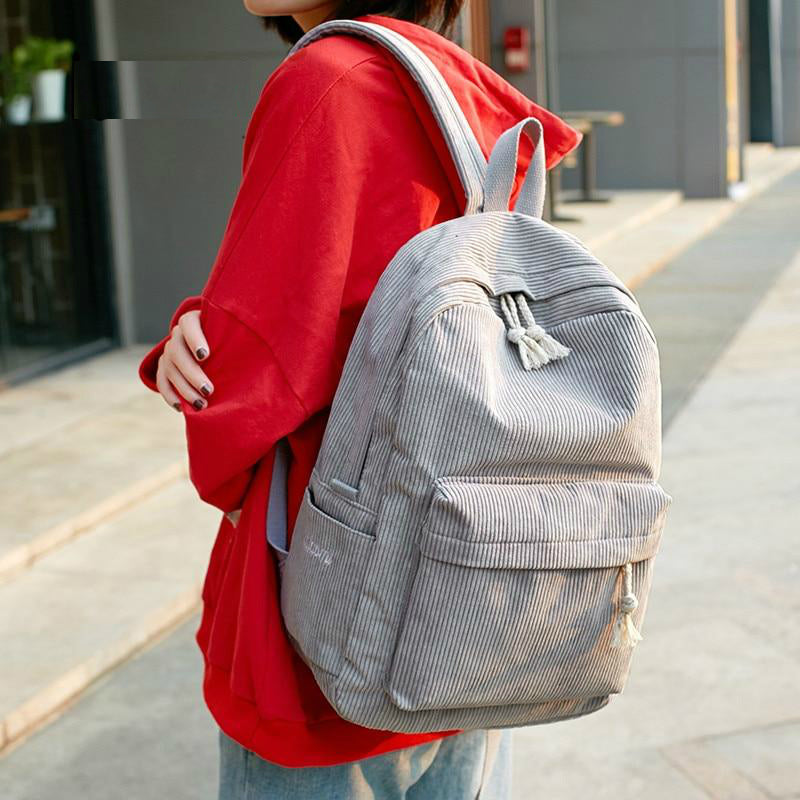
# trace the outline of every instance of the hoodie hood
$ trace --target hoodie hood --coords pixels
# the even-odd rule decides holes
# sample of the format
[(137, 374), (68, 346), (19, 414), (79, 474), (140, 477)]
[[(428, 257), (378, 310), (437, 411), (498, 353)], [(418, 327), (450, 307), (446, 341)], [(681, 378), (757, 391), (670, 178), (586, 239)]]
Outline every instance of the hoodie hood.
[[(535, 103), (488, 66), (449, 39), (421, 25), (380, 15), (365, 15), (356, 19), (382, 25), (403, 35), (422, 50), (439, 70), (456, 97), (484, 153), (487, 157), (500, 134), (524, 118), (532, 115), (543, 125), (547, 165), (550, 170), (580, 143), (582, 135), (550, 111)], [(387, 51), (383, 50), (385, 57), (392, 65), (402, 85), (414, 104), (423, 123), (447, 150), (436, 121), (416, 83), (399, 62)], [(520, 168), (525, 168), (530, 159), (531, 147), (526, 136), (520, 154)]]

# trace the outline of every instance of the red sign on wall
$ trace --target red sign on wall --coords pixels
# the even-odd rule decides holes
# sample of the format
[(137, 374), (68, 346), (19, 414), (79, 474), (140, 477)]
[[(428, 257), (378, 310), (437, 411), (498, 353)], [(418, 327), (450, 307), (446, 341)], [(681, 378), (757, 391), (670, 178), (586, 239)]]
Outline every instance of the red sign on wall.
[(530, 59), (531, 53), (529, 28), (523, 27), (510, 27), (505, 29), (503, 42), (504, 46), (504, 60), (506, 70), (510, 72), (524, 72), (530, 70)]

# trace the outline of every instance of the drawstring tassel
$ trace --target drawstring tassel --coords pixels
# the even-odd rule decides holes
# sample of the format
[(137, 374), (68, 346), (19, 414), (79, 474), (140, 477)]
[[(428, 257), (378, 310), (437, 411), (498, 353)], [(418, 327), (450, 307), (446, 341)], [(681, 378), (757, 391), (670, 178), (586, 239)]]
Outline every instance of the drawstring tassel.
[(518, 293), (514, 295), (506, 294), (500, 295), (500, 304), (508, 327), (507, 337), (510, 342), (518, 346), (521, 360), (526, 370), (537, 369), (556, 359), (565, 357), (570, 351), (538, 325), (535, 321), (524, 294)]
[(638, 607), (638, 600), (632, 589), (632, 565), (629, 561), (623, 567), (623, 584), (624, 592), (620, 600), (619, 613), (613, 627), (612, 642), (612, 647), (616, 648), (627, 647), (634, 648), (643, 638), (633, 623), (632, 614)]

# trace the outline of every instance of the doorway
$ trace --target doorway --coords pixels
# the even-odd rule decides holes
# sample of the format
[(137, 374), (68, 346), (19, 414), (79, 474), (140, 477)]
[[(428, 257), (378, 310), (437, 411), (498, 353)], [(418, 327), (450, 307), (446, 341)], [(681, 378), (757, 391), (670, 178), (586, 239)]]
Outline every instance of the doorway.
[[(91, 80), (91, 69), (73, 69), (68, 77), (63, 119), (42, 121), (35, 118), (0, 122), (0, 382), (11, 383), (86, 355), (115, 345), (115, 325), (112, 311), (110, 248), (101, 124), (88, 113), (92, 93), (108, 95), (109, 84)], [(92, 0), (0, 0), (0, 51), (7, 53), (30, 36), (71, 40), (75, 45), (73, 66), (91, 65), (95, 58)], [(76, 98), (76, 73), (79, 77), (80, 98)], [(78, 120), (73, 110), (82, 105)]]

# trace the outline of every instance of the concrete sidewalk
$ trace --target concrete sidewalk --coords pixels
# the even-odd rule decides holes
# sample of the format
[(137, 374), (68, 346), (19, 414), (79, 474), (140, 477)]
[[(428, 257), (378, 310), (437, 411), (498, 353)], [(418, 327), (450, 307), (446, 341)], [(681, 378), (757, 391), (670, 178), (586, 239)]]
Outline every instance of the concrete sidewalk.
[[(797, 546), (795, 509), (800, 487), (800, 417), (800, 258), (785, 271), (728, 346), (691, 399), (677, 410), (665, 440), (663, 483), (676, 499), (656, 567), (655, 582), (628, 689), (605, 710), (584, 719), (515, 731), (515, 800), (554, 798), (558, 800), (787, 800), (800, 797), (800, 552)], [(200, 659), (192, 638), (195, 620), (93, 687), (76, 707), (12, 753), (0, 765), (2, 796), (11, 800), (40, 800), (47, 797), (95, 800), (164, 797), (179, 800), (214, 796), (216, 776), (216, 732), (200, 701)]]
[(0, 623), (0, 750), (25, 737), (82, 693), (93, 681), (193, 614), (199, 606), (200, 585), (220, 514), (199, 502), (187, 477), (183, 420), (137, 381), (136, 367), (144, 349), (133, 348), (109, 353), (0, 394)]
[[(585, 719), (516, 732), (516, 798), (646, 798), (745, 800), (800, 797), (800, 772), (791, 759), (799, 752), (800, 688), (800, 565), (791, 527), (800, 471), (797, 404), (800, 388), (800, 265), (792, 260), (800, 250), (797, 220), (800, 172), (795, 172), (729, 213), (727, 221), (671, 258), (665, 269), (649, 279), (636, 293), (658, 336), (662, 353), (667, 430), (663, 484), (676, 498), (656, 570), (655, 587), (629, 687), (608, 709)], [(212, 797), (215, 789), (216, 747), (214, 724), (201, 705), (199, 654), (192, 640), (196, 616), (173, 634), (94, 684), (73, 708), (0, 760), (0, 798), (11, 800)], [(131, 605), (146, 597), (165, 608), (192, 588), (207, 554), (215, 516), (194, 500), (178, 472), (159, 489), (138, 486), (145, 521), (150, 502), (160, 525), (149, 530), (137, 507), (120, 507), (102, 524), (96, 521), (62, 550), (50, 550), (22, 576), (11, 574), (5, 587), (7, 631), (25, 634), (11, 610), (33, 582), (64, 581), (74, 602), (89, 582), (80, 562), (105, 564), (110, 584), (125, 585)], [(14, 465), (24, 449), (46, 447), (70, 428), (88, 437), (134, 403), (151, 401), (159, 464), (167, 468), (181, 448), (179, 418), (136, 390), (129, 357), (123, 381), (111, 374), (108, 387), (87, 400), (92, 419), (77, 416), (61, 401), (70, 378), (67, 372), (0, 397), (0, 413), (19, 420), (46, 405), (49, 418), (33, 439), (20, 423), (12, 449), (0, 454), (0, 464)], [(114, 613), (98, 627), (88, 616), (42, 614), (41, 641), (57, 636), (55, 674), (69, 663), (69, 641), (85, 642), (86, 652), (94, 652), (90, 635), (113, 633), (116, 620), (128, 623), (124, 596), (108, 607)], [(142, 580), (142, 545), (164, 569), (156, 585)], [(97, 475), (116, 493), (128, 491), (124, 474), (104, 471), (99, 461)], [(158, 531), (187, 530), (186, 509), (191, 509), (195, 534), (179, 539), (158, 536)], [(48, 531), (74, 512), (69, 503), (50, 518)], [(33, 526), (15, 546), (42, 541), (43, 532)], [(19, 679), (26, 678), (24, 657), (12, 664)], [(640, 259), (660, 252), (640, 244)], [(14, 486), (17, 471), (8, 467), (7, 486)], [(100, 643), (113, 649), (118, 643), (111, 634)], [(79, 501), (79, 495), (61, 492), (61, 499)], [(121, 568), (131, 571), (130, 580), (120, 581)]]
[(798, 257), (740, 331), (691, 399), (677, 413), (665, 441), (662, 483), (675, 499), (657, 564), (647, 618), (627, 689), (603, 712), (575, 721), (516, 732), (516, 799), (543, 798), (608, 800), (759, 800), (800, 797), (800, 550), (797, 534), (800, 464), (800, 261)]

